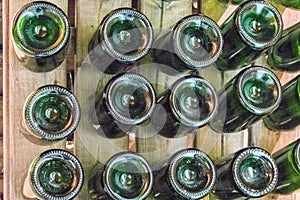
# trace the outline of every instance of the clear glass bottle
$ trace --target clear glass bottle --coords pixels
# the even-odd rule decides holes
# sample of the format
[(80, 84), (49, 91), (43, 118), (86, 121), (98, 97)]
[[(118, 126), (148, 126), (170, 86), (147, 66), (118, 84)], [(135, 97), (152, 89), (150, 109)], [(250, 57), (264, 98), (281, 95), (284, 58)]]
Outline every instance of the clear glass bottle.
[(274, 193), (281, 194), (290, 194), (294, 192), (300, 188), (300, 139), (298, 139), (274, 153), (272, 156), (275, 160), (277, 164), (279, 173), (278, 182), (274, 191)]
[(167, 89), (158, 99), (158, 104), (161, 106), (156, 106), (155, 110), (152, 117), (151, 121), (158, 133), (166, 137), (179, 137), (188, 132), (196, 129), (205, 125), (209, 123), (209, 122), (217, 112), (218, 104), (217, 94), (215, 89), (212, 84), (205, 79), (198, 76), (191, 75), (182, 77), (175, 82), (170, 89)]
[(300, 0), (274, 0), (274, 2), (275, 2), (289, 8), (300, 9)]
[(23, 110), (23, 118), (26, 125), (30, 132), (30, 134), (25, 134), (26, 137), (33, 142), (39, 143), (41, 144), (65, 139), (67, 137), (74, 132), (78, 125), (80, 120), (80, 110), (79, 103), (74, 95), (67, 89), (61, 86), (55, 85), (44, 85), (31, 93), (27, 98), (24, 105)]
[(154, 45), (153, 55), (155, 62), (160, 64), (159, 66), (161, 70), (171, 75), (180, 73), (189, 70), (200, 69), (208, 66), (214, 63), (222, 51), (223, 45), (223, 37), (220, 28), (213, 20), (206, 16), (201, 14), (196, 14), (187, 16), (178, 21), (172, 28), (171, 30), (167, 30), (158, 36)]
[(271, 46), (269, 50), (268, 51), (267, 61), (271, 68), (276, 69), (274, 70), (289, 71), (296, 71), (300, 70), (300, 22), (284, 30), (282, 37), (279, 40), (275, 45)]
[(36, 72), (47, 72), (52, 70), (59, 66), (64, 61), (70, 35), (70, 28), (67, 16), (65, 14), (62, 10), (55, 5), (49, 2), (38, 1), (36, 2), (32, 2), (25, 5), (15, 14), (12, 26), (12, 33), (13, 43), (16, 55), (22, 62), (25, 67), (30, 70)]
[(153, 194), (156, 199), (188, 199), (193, 200), (200, 199), (204, 197), (209, 194), (215, 183), (216, 179), (216, 173), (214, 164), (209, 156), (203, 152), (197, 149), (184, 149), (177, 152), (170, 158), (169, 162), (156, 172), (154, 172), (154, 179)]
[(295, 129), (300, 123), (300, 75), (298, 75), (283, 86), (282, 99), (277, 109), (263, 118), (264, 125), (269, 129), (272, 130), (284, 130), (286, 131)]
[(221, 199), (243, 199), (256, 198), (261, 197), (273, 191), (275, 187), (278, 180), (278, 169), (276, 164), (274, 160), (267, 151), (257, 147), (250, 147), (248, 148), (244, 148), (233, 154), (216, 161), (215, 162), (216, 169), (217, 173), (217, 177), (215, 186), (212, 191), (213, 195)]
[(134, 200), (142, 200), (147, 198), (150, 193), (152, 189), (153, 183), (153, 174), (151, 169), (146, 159), (140, 155), (136, 153), (130, 152), (121, 152), (116, 154), (109, 159), (104, 166), (100, 164), (96, 166), (88, 184), (90, 193), (93, 199), (111, 199)]
[(99, 124), (100, 126), (99, 130), (103, 131), (106, 136), (110, 138), (122, 137), (132, 130), (135, 125), (141, 124), (150, 118), (154, 110), (156, 99), (156, 94), (150, 82), (144, 77), (138, 74), (132, 73), (123, 73), (115, 76), (108, 82), (103, 93), (99, 94), (96, 98), (95, 104), (92, 109), (96, 117), (91, 117), (93, 124)]
[[(64, 150), (56, 149), (51, 149), (44, 152), (35, 159), (33, 161), (28, 172), (29, 187), (33, 190), (37, 198), (41, 199), (62, 200), (67, 200), (72, 199), (77, 196), (81, 189), (82, 188), (84, 176), (83, 169), (79, 160), (75, 156), (68, 152)], [(26, 180), (23, 187), (28, 187)]]
[(223, 53), (220, 55), (215, 63), (217, 68), (223, 71), (228, 70), (232, 70), (245, 67), (251, 64), (271, 46), (275, 44), (278, 41), (282, 34), (283, 24), (281, 16), (277, 9), (268, 2), (261, 0), (253, 0), (251, 1), (247, 1), (242, 4), (234, 11), (220, 27), (224, 38), (224, 42)]
[(146, 16), (133, 8), (119, 8), (112, 11), (105, 17), (103, 19), (98, 29), (91, 40), (88, 47), (90, 61), (95, 67), (108, 74), (114, 74), (124, 72), (130, 66), (134, 64), (148, 54), (152, 45), (154, 38), (152, 26), (150, 22)]
[(228, 133), (240, 131), (248, 128), (263, 117), (277, 109), (281, 100), (282, 94), (281, 84), (276, 75), (268, 69), (260, 66), (251, 66), (240, 71), (238, 74), (225, 84), (224, 88), (219, 93), (219, 105), (217, 113), (214, 118), (210, 122), (210, 127), (214, 130), (218, 132)]

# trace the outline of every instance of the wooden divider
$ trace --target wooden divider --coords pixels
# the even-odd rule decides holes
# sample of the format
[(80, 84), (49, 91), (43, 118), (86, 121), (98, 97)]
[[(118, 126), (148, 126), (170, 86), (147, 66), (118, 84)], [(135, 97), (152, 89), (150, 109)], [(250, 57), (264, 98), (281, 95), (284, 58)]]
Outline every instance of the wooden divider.
[[(206, 152), (215, 160), (249, 145), (261, 146), (270, 152), (274, 152), (299, 137), (299, 129), (289, 132), (271, 132), (265, 129), (260, 121), (251, 129), (232, 134), (219, 134), (214, 132), (207, 126), (200, 128), (197, 132), (181, 138), (171, 139), (157, 135), (147, 124), (137, 128), (132, 135), (116, 139), (108, 139), (98, 134), (90, 122), (90, 110), (95, 100), (95, 93), (101, 91), (112, 75), (103, 74), (90, 63), (88, 56), (88, 44), (104, 16), (114, 9), (121, 7), (132, 7), (132, 0), (76, 0), (52, 0), (68, 14), (68, 2), (74, 2), (76, 15), (75, 26), (75, 32), (76, 38), (74, 42), (75, 50), (75, 77), (75, 93), (81, 106), (82, 115), (81, 120), (75, 135), (75, 154), (80, 160), (84, 168), (85, 180), (81, 193), (76, 199), (81, 200), (91, 199), (88, 193), (87, 183), (92, 170), (97, 163), (105, 163), (109, 157), (118, 152), (127, 150), (136, 151), (144, 156), (154, 169), (158, 169), (162, 163), (178, 150), (189, 147), (196, 147)], [(3, 0), (4, 40), (4, 68), (3, 72), (4, 82), (3, 102), (4, 124), (4, 168), (5, 172), (4, 183), (5, 200), (23, 200), (22, 187), (30, 162), (43, 151), (52, 148), (60, 148), (65, 149), (65, 141), (46, 146), (39, 146), (28, 141), (23, 135), (27, 131), (22, 120), (22, 112), (24, 101), (29, 94), (40, 86), (47, 84), (55, 83), (63, 86), (66, 85), (66, 61), (58, 68), (51, 72), (43, 73), (33, 73), (27, 70), (16, 57), (12, 45), (12, 40), (10, 33), (12, 18), (17, 9), (30, 1), (13, 0), (15, 1)], [(195, 3), (200, 1), (186, 0), (173, 1), (151, 0), (139, 0), (138, 9), (148, 17), (154, 29), (156, 36), (161, 30), (171, 27), (180, 19), (196, 10)], [(141, 63), (138, 72), (152, 82), (158, 95), (162, 92), (181, 76), (169, 76), (158, 70), (155, 64), (151, 63), (151, 57), (147, 57), (147, 62)], [(223, 4), (215, 0), (202, 1), (201, 12), (221, 24), (233, 11), (237, 7)], [(198, 71), (201, 75), (212, 83), (216, 89), (220, 88), (239, 71), (221, 73), (213, 66)], [(295, 23), (300, 19), (300, 12), (280, 7), (286, 27)], [(300, 197), (298, 193), (284, 196), (269, 195), (261, 199), (295, 200)], [(299, 73), (278, 73), (283, 84)], [(264, 66), (264, 60), (260, 60)], [(154, 199), (152, 196), (147, 199)]]

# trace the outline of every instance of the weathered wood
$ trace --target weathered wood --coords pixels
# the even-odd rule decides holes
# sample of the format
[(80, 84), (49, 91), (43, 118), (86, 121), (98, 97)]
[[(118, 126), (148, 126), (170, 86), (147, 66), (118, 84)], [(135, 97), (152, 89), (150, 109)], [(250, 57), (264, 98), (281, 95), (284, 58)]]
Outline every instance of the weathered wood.
[[(4, 104), (3, 112), (5, 117), (4, 122), (4, 160), (5, 158), (4, 169), (5, 173), (4, 180), (5, 184), (4, 189), (4, 193), (6, 199), (16, 199), (20, 200), (24, 198), (22, 194), (22, 186), (26, 176), (30, 164), (34, 158), (44, 151), (53, 148), (64, 148), (64, 143), (60, 142), (47, 146), (38, 146), (28, 141), (22, 134), (28, 132), (22, 121), (22, 111), (25, 100), (30, 93), (42, 85), (55, 83), (64, 86), (66, 85), (66, 70), (65, 62), (62, 63), (60, 67), (50, 72), (44, 73), (34, 73), (23, 67), (21, 62), (16, 58), (12, 44), (12, 38), (10, 34), (12, 18), (17, 10), (30, 1), (15, 1), (3, 1), (3, 17), (4, 29), (3, 33), (4, 39), (4, 66), (3, 70), (4, 78)], [(56, 0), (51, 2), (58, 6), (67, 13), (67, 1), (63, 0)]]

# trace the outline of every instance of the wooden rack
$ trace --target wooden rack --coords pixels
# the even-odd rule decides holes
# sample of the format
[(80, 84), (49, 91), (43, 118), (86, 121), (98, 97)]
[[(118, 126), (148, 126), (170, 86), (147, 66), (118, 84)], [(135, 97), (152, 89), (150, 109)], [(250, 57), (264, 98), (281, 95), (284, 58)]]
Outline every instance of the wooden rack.
[[(3, 72), (4, 80), (4, 101), (3, 105), (4, 119), (4, 197), (8, 200), (18, 200), (25, 199), (22, 193), (22, 187), (31, 161), (43, 151), (53, 148), (58, 148), (70, 150), (78, 157), (83, 165), (85, 174), (85, 183), (77, 199), (84, 200), (89, 199), (87, 184), (91, 170), (97, 162), (104, 162), (115, 153), (126, 150), (135, 151), (144, 156), (151, 164), (153, 168), (157, 168), (171, 155), (181, 149), (189, 147), (196, 147), (206, 152), (214, 160), (250, 145), (261, 147), (271, 152), (275, 151), (298, 138), (300, 133), (298, 129), (290, 132), (272, 132), (266, 129), (261, 122), (256, 123), (253, 127), (247, 130), (232, 134), (219, 134), (215, 133), (207, 127), (200, 128), (196, 133), (190, 134), (183, 138), (169, 139), (154, 134), (150, 127), (146, 125), (137, 129), (135, 133), (130, 134), (126, 137), (118, 139), (108, 139), (97, 135), (88, 120), (88, 113), (98, 81), (101, 80), (102, 86), (112, 77), (101, 73), (89, 65), (87, 57), (88, 53), (87, 49), (88, 43), (105, 15), (112, 10), (121, 7), (136, 7), (149, 18), (156, 33), (171, 26), (184, 16), (199, 12), (200, 8), (202, 13), (210, 17), (221, 24), (236, 7), (223, 4), (215, 0), (203, 0), (200, 7), (199, 1), (187, 0), (170, 1), (154, 0), (141, 0), (137, 1), (125, 0), (57, 0), (51, 1), (68, 13), (74, 33), (70, 43), (70, 54), (60, 67), (50, 72), (44, 73), (33, 73), (23, 67), (21, 62), (16, 58), (12, 45), (11, 28), (12, 19), (16, 11), (30, 0), (3, 0), (4, 45), (4, 68)], [(66, 87), (70, 69), (74, 71), (74, 92), (80, 103), (82, 111), (81, 121), (77, 130), (74, 134), (73, 148), (69, 149), (70, 141), (67, 146), (65, 140), (48, 146), (38, 146), (28, 141), (24, 136), (27, 130), (22, 119), (22, 111), (25, 100), (30, 93), (42, 85), (55, 83)], [(139, 73), (147, 77), (155, 86), (157, 93), (162, 92), (163, 88), (172, 84), (178, 77), (170, 77), (156, 69), (155, 65), (146, 65), (138, 69)], [(210, 81), (218, 89), (238, 72), (231, 72), (221, 73), (212, 66), (199, 71), (201, 75)], [(282, 14), (285, 28), (300, 20), (300, 11), (289, 9), (276, 5)], [(296, 193), (288, 196), (269, 195), (260, 199), (297, 200), (300, 196)], [(276, 73), (283, 84), (292, 79), (297, 73)], [(265, 64), (263, 57), (257, 61), (261, 64)]]

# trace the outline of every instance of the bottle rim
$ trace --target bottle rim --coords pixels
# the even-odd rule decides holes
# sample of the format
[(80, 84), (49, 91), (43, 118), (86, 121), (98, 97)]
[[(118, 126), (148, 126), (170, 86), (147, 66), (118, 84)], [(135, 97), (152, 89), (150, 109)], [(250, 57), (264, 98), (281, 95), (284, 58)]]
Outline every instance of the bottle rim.
[[(100, 29), (101, 45), (104, 50), (112, 57), (117, 60), (121, 62), (134, 62), (140, 59), (146, 55), (150, 50), (152, 46), (154, 39), (154, 34), (150, 20), (142, 13), (132, 8), (126, 7), (122, 7), (124, 8), (119, 8), (112, 11), (105, 17), (101, 23), (103, 25)], [(148, 30), (147, 32), (149, 37), (147, 39), (146, 45), (140, 53), (133, 55), (126, 55), (115, 50), (111, 43), (110, 44), (109, 38), (107, 32), (107, 28), (108, 30), (107, 24), (115, 18), (119, 16), (124, 14), (128, 14), (128, 13), (138, 18), (143, 22), (144, 28)]]
[[(207, 67), (215, 62), (221, 54), (223, 50), (223, 46), (224, 42), (223, 35), (221, 30), (217, 23), (209, 17), (202, 14), (194, 14), (185, 17), (178, 21), (175, 25), (172, 31), (172, 37), (174, 50), (176, 54), (187, 66), (188, 67), (192, 69), (200, 69), (206, 67)], [(219, 42), (219, 46), (218, 46), (216, 51), (212, 57), (210, 59), (201, 61), (196, 61), (192, 59), (185, 53), (181, 47), (180, 43), (180, 37), (182, 34), (181, 32), (184, 30), (185, 26), (192, 22), (190, 21), (204, 22), (211, 26), (213, 28), (219, 39), (218, 44)]]
[[(216, 170), (213, 162), (209, 156), (201, 150), (192, 148), (190, 148), (186, 149), (180, 150), (173, 155), (170, 161), (170, 163), (168, 169), (168, 178), (167, 180), (170, 185), (175, 192), (180, 196), (184, 198), (191, 199), (199, 199), (209, 194), (216, 182)], [(187, 157), (195, 157), (195, 155), (197, 155), (203, 159), (211, 170), (211, 176), (212, 174), (210, 181), (203, 190), (194, 192), (190, 192), (182, 189), (179, 183), (176, 181), (178, 177), (177, 178), (176, 169), (176, 165), (180, 162), (182, 158)]]
[[(173, 85), (171, 91), (170, 99), (170, 103), (171, 109), (173, 114), (176, 118), (179, 121), (183, 124), (190, 127), (196, 127), (194, 128), (200, 127), (205, 125), (216, 115), (218, 107), (218, 99), (216, 91), (214, 87), (210, 82), (203, 78), (194, 76), (189, 76), (191, 77), (183, 77), (177, 80)], [(215, 104), (214, 105), (213, 109), (206, 119), (199, 121), (192, 120), (185, 116), (179, 111), (178, 111), (177, 107), (174, 103), (177, 97), (176, 94), (177, 94), (179, 89), (182, 85), (187, 83), (191, 83), (192, 82), (194, 83), (199, 82), (203, 84), (208, 87), (212, 94), (212, 98)]]
[[(29, 56), (34, 57), (36, 56), (41, 57), (48, 57), (56, 54), (60, 52), (67, 44), (69, 40), (70, 36), (70, 27), (69, 23), (68, 18), (64, 12), (64, 11), (54, 4), (49, 2), (39, 1), (34, 1), (36, 2), (32, 2), (25, 5), (16, 12), (13, 18), (12, 32), (12, 38), (16, 38), (14, 37), (14, 27), (17, 26), (16, 31), (17, 29), (17, 40), (15, 40), (15, 45), (24, 53)], [(49, 9), (61, 19), (65, 27), (64, 35), (62, 36), (63, 38), (59, 41), (57, 41), (48, 48), (46, 50), (38, 49), (31, 47), (24, 42), (22, 38), (22, 33), (18, 26), (17, 27), (18, 22), (22, 17), (26, 11), (30, 10), (34, 8), (39, 8), (37, 7), (42, 7), (46, 9)]]
[[(244, 3), (240, 5), (236, 14), (236, 22), (238, 29), (238, 31), (242, 39), (245, 42), (250, 45), (253, 49), (260, 50), (264, 49), (273, 45), (279, 40), (282, 34), (283, 26), (283, 21), (280, 12), (271, 4), (263, 0), (253, 0), (251, 1), (247, 1)], [(275, 17), (278, 24), (278, 30), (277, 34), (273, 38), (268, 41), (261, 42), (255, 41), (253, 41), (253, 38), (247, 34), (247, 33), (244, 29), (242, 23), (242, 19), (243, 13), (247, 12), (247, 9), (252, 6), (257, 4), (261, 4), (268, 7), (274, 14)]]
[[(106, 162), (102, 177), (105, 184), (104, 185), (104, 189), (110, 197), (114, 199), (133, 200), (139, 200), (144, 199), (151, 193), (154, 181), (154, 178), (152, 170), (147, 160), (141, 155), (137, 153), (128, 151), (126, 152), (120, 152), (115, 154)], [(125, 198), (122, 196), (114, 192), (108, 184), (110, 182), (109, 180), (109, 176), (110, 172), (113, 168), (109, 167), (114, 165), (121, 161), (126, 160), (126, 159), (130, 159), (135, 161), (139, 163), (138, 164), (142, 166), (143, 170), (147, 173), (148, 177), (148, 181), (146, 185), (145, 183), (143, 186), (142, 194), (136, 197), (132, 198)]]
[[(35, 136), (43, 140), (47, 141), (52, 142), (65, 139), (69, 135), (74, 132), (78, 125), (80, 120), (80, 112), (81, 114), (79, 103), (75, 96), (71, 93), (68, 89), (58, 85), (44, 85), (31, 93), (27, 98), (24, 105), (23, 113), (24, 119), (28, 128), (32, 131)], [(72, 105), (71, 120), (68, 125), (68, 127), (62, 130), (53, 133), (43, 129), (38, 125), (34, 116), (34, 110), (35, 104), (39, 99), (41, 94), (42, 95), (50, 94), (51, 92), (55, 92), (55, 94), (63, 95), (66, 100)]]
[[(55, 200), (60, 200), (71, 199), (75, 197), (80, 191), (83, 185), (84, 174), (82, 165), (81, 164), (79, 160), (72, 154), (64, 150), (60, 149), (50, 149), (40, 154), (39, 157), (35, 158), (32, 163), (29, 170), (30, 174), (31, 185), (36, 193), (42, 198), (44, 199)], [(58, 158), (62, 160), (72, 162), (72, 166), (76, 169), (76, 172), (78, 176), (77, 181), (77, 185), (65, 195), (63, 196), (54, 196), (46, 192), (43, 188), (39, 180), (38, 175), (40, 169), (43, 165), (45, 160), (53, 158), (53, 157)]]
[[(237, 81), (238, 87), (237, 86), (238, 93), (241, 98), (240, 99), (240, 103), (249, 111), (257, 115), (264, 115), (269, 113), (275, 110), (279, 105), (281, 101), (282, 97), (282, 89), (281, 84), (277, 77), (273, 72), (268, 69), (264, 67), (258, 66), (251, 66), (241, 71), (239, 76), (238, 77)], [(243, 93), (243, 87), (241, 87), (242, 85), (243, 79), (248, 75), (258, 70), (262, 70), (263, 71), (271, 77), (274, 82), (276, 86), (278, 91), (277, 94), (278, 95), (276, 100), (274, 104), (270, 106), (265, 108), (261, 108), (250, 103), (247, 102), (249, 102)]]
[[(150, 117), (154, 111), (156, 100), (156, 95), (154, 89), (152, 85), (146, 78), (141, 75), (134, 73), (123, 73), (118, 75), (110, 81), (106, 88), (105, 97), (107, 99), (105, 102), (108, 109), (113, 118), (117, 121), (123, 124), (128, 125), (136, 125), (141, 123), (145, 121), (150, 118)], [(112, 96), (113, 90), (115, 85), (122, 81), (126, 80), (130, 80), (130, 79), (138, 81), (139, 83), (144, 85), (148, 90), (150, 94), (151, 100), (150, 105), (147, 105), (147, 109), (140, 118), (133, 119), (129, 117), (127, 117), (119, 113), (113, 104), (113, 94)]]
[(294, 148), (294, 156), (297, 169), (297, 171), (300, 171), (300, 139), (298, 139), (296, 143), (296, 146)]
[[(267, 151), (258, 147), (252, 147), (242, 150), (242, 151), (235, 159), (232, 166), (233, 179), (239, 189), (246, 195), (254, 198), (263, 196), (272, 191), (276, 186), (278, 179), (278, 170), (277, 165), (275, 161), (270, 155)], [(274, 171), (272, 179), (269, 183), (267, 187), (262, 189), (256, 189), (248, 187), (243, 181), (239, 175), (239, 167), (244, 159), (251, 155), (259, 156), (257, 157), (264, 158), (269, 161), (270, 164)]]

